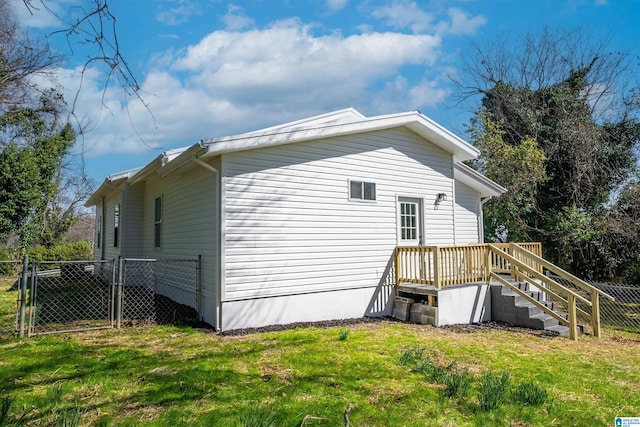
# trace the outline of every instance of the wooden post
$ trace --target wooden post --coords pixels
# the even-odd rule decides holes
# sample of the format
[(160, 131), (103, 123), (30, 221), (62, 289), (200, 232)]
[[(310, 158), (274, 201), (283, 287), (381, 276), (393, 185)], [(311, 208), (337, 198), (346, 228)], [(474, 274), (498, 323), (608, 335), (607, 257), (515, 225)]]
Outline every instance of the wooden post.
[(571, 292), (568, 296), (568, 305), (569, 329), (570, 327), (569, 333), (570, 339), (575, 340), (577, 339), (577, 324), (576, 301), (575, 294), (574, 296)]
[(599, 292), (592, 292), (591, 297), (592, 307), (591, 324), (592, 328), (592, 332), (594, 336), (599, 338), (601, 333), (600, 326), (600, 319), (599, 296)]
[(401, 254), (400, 250), (397, 246), (396, 249), (396, 263), (395, 267), (396, 277), (396, 287), (400, 285), (401, 275)]
[(491, 281), (491, 267), (492, 253), (491, 249), (488, 244), (485, 247), (485, 254), (484, 258), (485, 266), (485, 279), (490, 285)]
[(442, 274), (441, 268), (440, 257), (441, 259), (440, 249), (437, 245), (436, 247), (435, 245), (433, 254), (434, 264), (434, 284), (437, 289), (441, 289), (441, 272)]

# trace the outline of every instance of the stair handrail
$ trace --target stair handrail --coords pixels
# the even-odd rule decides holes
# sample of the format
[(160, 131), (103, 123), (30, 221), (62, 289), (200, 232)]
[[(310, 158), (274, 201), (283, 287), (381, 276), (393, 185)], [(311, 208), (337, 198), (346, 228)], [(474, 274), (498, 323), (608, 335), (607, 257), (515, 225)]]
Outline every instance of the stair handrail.
[(579, 300), (590, 306), (592, 302), (574, 292), (570, 289), (562, 285), (541, 273), (534, 268), (519, 260), (512, 255), (508, 254), (492, 244), (488, 244), (490, 250), (499, 256), (503, 257), (520, 269), (530, 274), (554, 288)]
[(569, 333), (570, 339), (577, 340), (577, 331), (578, 327), (577, 320), (577, 306), (576, 302), (578, 299), (593, 307), (591, 319), (595, 335), (600, 336), (599, 306), (598, 293), (591, 293), (592, 297), (595, 296), (595, 305), (573, 291), (541, 273), (532, 267), (519, 260), (512, 255), (506, 253), (494, 245), (489, 244), (489, 250), (506, 259), (511, 263), (513, 269), (512, 274), (517, 274), (517, 270), (515, 267), (528, 273), (542, 281), (548, 286), (552, 287), (567, 295), (567, 307), (569, 327)]
[(514, 244), (513, 247), (516, 251), (523, 253), (529, 258), (542, 265), (543, 267), (584, 290), (591, 293), (598, 293), (610, 300), (615, 302), (615, 297), (591, 285), (586, 282), (563, 269), (557, 266), (529, 251), (528, 250)]

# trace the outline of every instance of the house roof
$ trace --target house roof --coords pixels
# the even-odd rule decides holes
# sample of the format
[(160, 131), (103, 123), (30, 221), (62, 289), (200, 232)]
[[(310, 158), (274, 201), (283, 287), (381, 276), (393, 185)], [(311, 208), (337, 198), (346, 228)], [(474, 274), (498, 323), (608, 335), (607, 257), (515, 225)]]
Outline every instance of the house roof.
[(365, 117), (354, 109), (350, 108), (323, 115), (239, 135), (201, 140), (200, 144), (207, 150), (205, 156), (217, 155), (271, 146), (288, 144), (305, 141), (402, 127), (406, 127), (435, 145), (452, 154), (455, 162), (474, 159), (479, 155), (479, 151), (459, 137), (417, 111), (370, 117)]
[(226, 153), (245, 151), (265, 147), (288, 144), (312, 140), (397, 128), (406, 128), (414, 132), (445, 151), (451, 153), (456, 164), (454, 172), (455, 177), (480, 192), (483, 196), (498, 195), (507, 190), (477, 172), (457, 162), (474, 159), (480, 154), (478, 150), (456, 135), (417, 111), (369, 117), (363, 115), (352, 107), (234, 136), (205, 139), (194, 145), (165, 151), (145, 166), (109, 175), (95, 193), (88, 200), (84, 206), (95, 206), (104, 194), (111, 189), (118, 188), (124, 183), (134, 184), (144, 180), (151, 174), (156, 172), (165, 175), (189, 161), (195, 156), (215, 156)]
[(498, 196), (506, 192), (508, 190), (475, 170), (471, 168), (463, 163), (454, 163), (454, 179), (467, 185), (480, 193), (480, 197), (487, 197)]

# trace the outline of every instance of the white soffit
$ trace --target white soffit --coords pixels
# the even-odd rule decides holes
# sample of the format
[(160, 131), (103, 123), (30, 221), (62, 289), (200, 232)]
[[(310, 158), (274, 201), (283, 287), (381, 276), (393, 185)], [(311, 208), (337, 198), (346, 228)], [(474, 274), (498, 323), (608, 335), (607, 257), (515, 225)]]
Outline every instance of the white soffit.
[(472, 188), (480, 193), (481, 197), (495, 196), (499, 196), (507, 191), (506, 189), (490, 179), (466, 165), (462, 163), (456, 163), (454, 166), (454, 179)]

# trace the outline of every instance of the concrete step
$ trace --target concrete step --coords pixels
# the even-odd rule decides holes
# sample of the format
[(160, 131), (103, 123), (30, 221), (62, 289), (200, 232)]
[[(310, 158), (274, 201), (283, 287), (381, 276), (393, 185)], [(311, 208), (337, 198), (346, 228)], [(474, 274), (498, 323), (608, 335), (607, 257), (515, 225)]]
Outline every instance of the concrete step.
[[(501, 321), (515, 325), (540, 330), (546, 330), (552, 333), (562, 336), (569, 336), (569, 328), (563, 325), (553, 317), (537, 306), (506, 286), (497, 284), (491, 286), (492, 308), (492, 320)], [(517, 286), (542, 304), (555, 311), (558, 308), (555, 302), (543, 300), (541, 292), (529, 290), (529, 283), (522, 283)], [(578, 325), (578, 333), (584, 333), (586, 329), (583, 325)], [(561, 316), (567, 320), (569, 314), (562, 312), (556, 312)]]
[(547, 331), (551, 333), (556, 334), (563, 337), (569, 337), (569, 327), (567, 326), (561, 325), (557, 324), (559, 325), (551, 326), (545, 329), (545, 331)]

